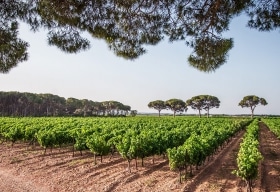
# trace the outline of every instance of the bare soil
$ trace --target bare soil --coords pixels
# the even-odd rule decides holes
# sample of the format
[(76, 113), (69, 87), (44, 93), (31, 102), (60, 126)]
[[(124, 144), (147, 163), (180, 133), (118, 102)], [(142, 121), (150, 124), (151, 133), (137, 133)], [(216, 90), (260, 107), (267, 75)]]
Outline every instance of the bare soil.
[(260, 180), (261, 182), (261, 190), (259, 191), (272, 192), (279, 192), (280, 190), (280, 141), (273, 133), (269, 131), (267, 127), (264, 123), (260, 122), (259, 124), (260, 128), (260, 150), (264, 158), (264, 159), (261, 164), (260, 168), (261, 176)]
[[(118, 192), (160, 192), (199, 191), (203, 192), (210, 191), (221, 191), (219, 192), (236, 191), (240, 192), (246, 191), (245, 182), (231, 173), (236, 168), (236, 158), (241, 140), (244, 131), (237, 134), (231, 141), (208, 161), (197, 170), (194, 170), (194, 176), (185, 180), (181, 185), (178, 181), (178, 173), (169, 170), (168, 159), (161, 156), (154, 156), (154, 164), (151, 157), (144, 159), (144, 167), (141, 166), (141, 160), (138, 160), (138, 168), (135, 167), (135, 160), (131, 164), (131, 174), (127, 169), (127, 162), (116, 153), (110, 160), (110, 156), (103, 157), (103, 163), (99, 159), (96, 166), (93, 162), (93, 155), (88, 151), (84, 152), (82, 157), (78, 151), (73, 158), (71, 147), (58, 148), (51, 151), (47, 149), (47, 154), (43, 155), (44, 150), (37, 146), (32, 148), (27, 143), (16, 143), (12, 148), (11, 143), (5, 143), (0, 144), (0, 192), (74, 192), (105, 191), (109, 192), (113, 191)], [(254, 191), (276, 192), (280, 190), (280, 140), (272, 133), (267, 128), (263, 123), (260, 123), (260, 149), (264, 157), (260, 165), (259, 176), (254, 185)]]

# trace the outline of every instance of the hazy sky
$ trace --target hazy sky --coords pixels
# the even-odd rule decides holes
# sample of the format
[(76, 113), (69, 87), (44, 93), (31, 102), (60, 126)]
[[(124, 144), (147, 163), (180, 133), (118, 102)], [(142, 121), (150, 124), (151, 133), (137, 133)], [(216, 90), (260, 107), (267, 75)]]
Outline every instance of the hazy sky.
[[(148, 102), (155, 100), (165, 100), (176, 98), (186, 100), (196, 95), (205, 94), (213, 95), (219, 98), (221, 102), (220, 108), (210, 110), (210, 113), (231, 114), (250, 113), (250, 109), (238, 107), (238, 103), (244, 96), (253, 94), (264, 98), (268, 101), (268, 106), (258, 106), (255, 111), (256, 114), (280, 114), (279, 104), (280, 94), (280, 35), (279, 31), (269, 32), (260, 32), (246, 27), (247, 17), (238, 17), (233, 20), (228, 31), (224, 36), (234, 38), (234, 46), (229, 55), (228, 62), (222, 66), (214, 73), (203, 73), (189, 66), (187, 58), (191, 51), (183, 42), (169, 43), (167, 39), (156, 46), (149, 46), (147, 53), (136, 60), (130, 61), (116, 57), (102, 40), (90, 39), (92, 46), (90, 50), (76, 54), (67, 54), (54, 47), (48, 46), (45, 31), (34, 33), (29, 31), (28, 26), (20, 25), (20, 34), (23, 39), (29, 42), (29, 60), (12, 69), (8, 74), (0, 74), (0, 90), (39, 93), (52, 93), (67, 98), (72, 97), (80, 99), (89, 99), (95, 101), (115, 100), (123, 103), (140, 112), (157, 112), (147, 107)], [(187, 113), (198, 113), (190, 109)]]

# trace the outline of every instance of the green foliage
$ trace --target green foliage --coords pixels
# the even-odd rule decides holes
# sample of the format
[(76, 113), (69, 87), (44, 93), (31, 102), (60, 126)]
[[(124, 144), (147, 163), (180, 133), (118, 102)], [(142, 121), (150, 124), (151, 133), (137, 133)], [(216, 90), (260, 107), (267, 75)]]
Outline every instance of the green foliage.
[(48, 30), (48, 40), (50, 45), (54, 45), (58, 47), (62, 50), (69, 53), (75, 53), (81, 50), (87, 50), (90, 46), (89, 41), (81, 36), (82, 32), (87, 32), (94, 38), (103, 39), (111, 50), (118, 56), (128, 59), (135, 59), (146, 53), (145, 45), (157, 45), (165, 36), (171, 41), (184, 40), (190, 47), (194, 49), (193, 53), (188, 60), (191, 66), (206, 72), (214, 71), (226, 62), (229, 50), (233, 47), (233, 39), (229, 39), (223, 38), (222, 34), (227, 31), (231, 20), (242, 12), (248, 13), (250, 19), (248, 23), (250, 27), (258, 29), (262, 31), (268, 31), (279, 28), (280, 24), (279, 19), (279, 3), (277, 0), (267, 1), (247, 0), (241, 1), (226, 0), (220, 1), (210, 1), (205, 0), (197, 1), (180, 1), (175, 0), (171, 1), (151, 0), (144, 1), (136, 0), (131, 1), (115, 0), (100, 1), (102, 0), (68, 1), (45, 0), (35, 1), (24, 1), (22, 0), (12, 1), (5, 0), (1, 2), (0, 13), (0, 22), (3, 27), (0, 30), (1, 41), (2, 40), (0, 49), (1, 57), (0, 66), (1, 72), (7, 72), (19, 63), (27, 59), (27, 53), (26, 51), (28, 44), (18, 38), (17, 30), (13, 30), (10, 26), (20, 21), (28, 24), (33, 31), (37, 31), (41, 28)]
[(160, 100), (154, 100), (156, 101), (152, 101), (148, 103), (148, 107), (151, 108), (158, 110), (159, 115), (160, 117), (160, 113), (162, 109), (163, 110), (166, 109), (166, 105), (164, 101)]
[(46, 149), (48, 147), (53, 147), (55, 145), (56, 141), (56, 137), (53, 131), (51, 129), (50, 131), (44, 130), (40, 130), (36, 135), (38, 143), (40, 144), (40, 146), (44, 147)]
[(23, 137), (23, 132), (20, 126), (16, 126), (14, 127), (10, 127), (8, 131), (3, 134), (3, 135), (6, 139), (10, 141), (14, 144), (17, 141), (22, 139)]
[(178, 146), (180, 147), (169, 148), (167, 151), (169, 162), (170, 169), (175, 171), (176, 169), (180, 169), (185, 168), (185, 167), (188, 162), (186, 158), (186, 150), (184, 146)]
[(94, 153), (94, 154), (101, 155), (101, 156), (109, 154), (111, 146), (108, 144), (108, 140), (106, 140), (106, 136), (101, 134), (94, 134), (90, 136), (89, 135), (86, 141), (86, 144), (90, 151)]
[(27, 60), (28, 58), (27, 47), (28, 49), (29, 44), (26, 42), (17, 37), (18, 35), (18, 23), (16, 22), (11, 22), (13, 23), (8, 23), (5, 25), (1, 24), (0, 29), (0, 71), (1, 73), (5, 73), (9, 72), (11, 68), (15, 67), (19, 63)]
[(85, 50), (90, 48), (90, 42), (86, 39), (82, 38), (78, 32), (76, 31), (72, 31), (68, 32), (67, 30), (65, 31), (50, 31), (48, 35), (48, 41), (49, 45), (54, 45), (61, 49), (63, 51), (70, 53), (77, 53), (78, 51)]
[(121, 156), (125, 159), (129, 160), (129, 161), (137, 157), (136, 156), (135, 146), (133, 142), (132, 135), (127, 134), (121, 137), (123, 138), (116, 144), (116, 147)]
[[(208, 157), (213, 154), (218, 147), (222, 145), (225, 141), (235, 134), (235, 133), (243, 127), (239, 125), (244, 125), (242, 120), (235, 123), (228, 121), (217, 121), (204, 121), (200, 124), (196, 124), (196, 131), (193, 131), (189, 137), (185, 141), (182, 145), (173, 148), (169, 148), (167, 151), (168, 153), (170, 169), (173, 170), (179, 170), (181, 175), (181, 170), (189, 166), (198, 166), (202, 164), (206, 159)], [(192, 173), (190, 170), (190, 176)]]
[(39, 94), (24, 92), (16, 92), (12, 91), (8, 92), (0, 92), (0, 101), (1, 105), (0, 110), (0, 115), (3, 116), (26, 117), (27, 116), (91, 116), (126, 116), (131, 109), (131, 107), (120, 102), (111, 100), (109, 101), (95, 102), (91, 100), (85, 99), (80, 99), (70, 98), (66, 99), (57, 95), (49, 94)]
[(190, 55), (188, 59), (190, 65), (200, 70), (200, 71), (209, 72), (215, 71), (217, 69), (226, 62), (228, 55), (229, 50), (232, 49), (233, 45), (233, 40), (231, 39), (225, 39), (204, 37), (197, 39), (192, 46), (194, 47), (194, 54)]
[(172, 110), (173, 111), (173, 115), (175, 118), (175, 114), (179, 112), (183, 112), (187, 110), (187, 108), (185, 102), (180, 99), (177, 99), (173, 98), (175, 99), (170, 99), (166, 101), (165, 102), (166, 109)]
[(201, 110), (203, 110), (203, 109), (207, 111), (207, 116), (209, 116), (209, 111), (210, 109), (216, 107), (217, 109), (220, 105), (220, 102), (218, 98), (214, 96), (208, 95), (197, 95), (199, 96), (195, 96), (190, 99), (187, 100), (186, 103), (187, 106), (191, 106), (191, 108), (199, 111), (199, 115), (201, 118)]
[(131, 110), (130, 113), (131, 116), (134, 117), (137, 115), (137, 110)]
[(254, 0), (252, 4), (248, 8), (246, 11), (250, 17), (250, 21), (249, 19), (248, 24), (249, 27), (258, 29), (260, 31), (271, 31), (275, 29), (279, 28), (280, 24), (279, 13), (280, 8), (280, 4), (278, 0), (262, 1), (260, 1)]
[(254, 115), (254, 111), (257, 105), (266, 105), (268, 104), (266, 100), (263, 98), (258, 97), (258, 96), (253, 95), (249, 95), (247, 96), (246, 96), (240, 101), (238, 105), (242, 107), (243, 109), (243, 107), (247, 107), (251, 109), (251, 117), (252, 119)]
[(254, 140), (254, 138), (249, 138), (249, 137), (241, 143), (241, 148), (239, 151), (237, 160), (238, 166), (238, 171), (235, 172), (238, 176), (246, 180), (248, 180), (253, 179), (257, 177), (257, 172), (259, 160), (263, 159), (259, 151), (258, 150), (258, 141)]
[(269, 128), (278, 138), (279, 140), (280, 138), (280, 119), (278, 118), (263, 118), (262, 120)]
[(83, 128), (77, 128), (70, 131), (72, 136), (73, 137), (75, 141), (74, 142), (74, 148), (77, 150), (82, 151), (88, 149), (87, 144), (86, 146), (86, 142), (88, 135), (94, 134), (93, 133), (94, 131), (90, 129), (86, 129), (82, 127)]
[(220, 118), (204, 119), (200, 119), (192, 117), (180, 117), (176, 118), (168, 117), (156, 118), (158, 117), (112, 118), (50, 118), (6, 118), (2, 117), (0, 123), (0, 136), (8, 141), (12, 141), (11, 136), (14, 132), (16, 126), (19, 136), (14, 140), (19, 141), (30, 141), (33, 137), (40, 145), (43, 149), (58, 147), (71, 146), (80, 151), (88, 149), (95, 155), (103, 156), (108, 154), (112, 149), (117, 151), (123, 158), (129, 162), (134, 159), (142, 158), (142, 164), (145, 157), (168, 154), (172, 170), (182, 169), (190, 165), (198, 166), (222, 144), (226, 140), (244, 125), (242, 119)]
[(252, 186), (252, 181), (257, 177), (259, 161), (262, 160), (262, 156), (258, 149), (259, 142), (258, 141), (258, 133), (259, 129), (258, 122), (259, 121), (255, 120), (247, 127), (247, 132), (243, 139), (242, 143), (240, 144), (240, 148), (238, 154), (237, 161), (238, 169), (232, 172), (235, 174), (245, 180), (247, 184), (248, 190), (252, 191), (251, 190)]

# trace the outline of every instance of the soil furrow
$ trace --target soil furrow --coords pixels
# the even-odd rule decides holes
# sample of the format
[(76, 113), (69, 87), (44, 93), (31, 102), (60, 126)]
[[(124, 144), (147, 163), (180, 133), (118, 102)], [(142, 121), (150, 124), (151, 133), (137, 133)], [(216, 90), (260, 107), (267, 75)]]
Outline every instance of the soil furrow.
[[(178, 181), (178, 173), (169, 170), (168, 161), (160, 156), (155, 156), (155, 164), (152, 157), (145, 158), (144, 167), (140, 166), (136, 170), (134, 160), (131, 166), (131, 173), (128, 172), (126, 162), (118, 153), (109, 161), (109, 156), (104, 157), (104, 162), (94, 165), (92, 154), (88, 151), (83, 152), (87, 155), (73, 157), (69, 150), (53, 149), (53, 153), (48, 155), (43, 156), (41, 150), (26, 150), (26, 143), (16, 143), (13, 148), (9, 143), (5, 143), (0, 144), (0, 192), (51, 192), (64, 191), (71, 192), (110, 191), (121, 192), (125, 191), (134, 192), (162, 192), (197, 191), (204, 192), (208, 191), (215, 192), (246, 192), (245, 182), (230, 172), (237, 169), (236, 161), (237, 155), (244, 131), (241, 131), (223, 148), (201, 166), (193, 172), (195, 176), (186, 180), (181, 185)], [(260, 149), (264, 158), (261, 164), (258, 178), (254, 184), (254, 191), (263, 192), (280, 192), (280, 140), (262, 123), (260, 123)]]
[(192, 178), (192, 181), (187, 184), (184, 191), (188, 192), (201, 191), (227, 191), (234, 190), (238, 185), (238, 181), (236, 178), (236, 176), (231, 173), (236, 167), (236, 158), (240, 143), (245, 131), (243, 130), (236, 135), (227, 145), (225, 148), (216, 155), (215, 154), (214, 160), (212, 160), (203, 168)]

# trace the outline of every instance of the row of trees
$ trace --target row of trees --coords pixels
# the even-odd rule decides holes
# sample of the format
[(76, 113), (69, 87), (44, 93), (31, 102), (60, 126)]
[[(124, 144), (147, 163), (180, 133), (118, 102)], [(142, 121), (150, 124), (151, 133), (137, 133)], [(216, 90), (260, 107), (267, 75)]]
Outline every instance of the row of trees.
[(160, 112), (165, 109), (173, 111), (173, 115), (175, 118), (176, 113), (181, 112), (187, 111), (189, 106), (193, 109), (198, 110), (199, 112), (199, 117), (201, 117), (201, 111), (206, 109), (207, 113), (207, 117), (209, 117), (209, 110), (215, 107), (216, 108), (220, 107), (220, 102), (218, 98), (214, 96), (208, 95), (199, 95), (193, 97), (185, 102), (183, 100), (179, 99), (170, 99), (166, 101), (159, 100), (151, 101), (148, 105), (149, 108), (152, 108), (157, 110), (158, 111), (158, 115), (160, 116)]
[(13, 92), (0, 92), (0, 115), (3, 116), (106, 116), (126, 116), (129, 112), (136, 113), (136, 110), (131, 110), (130, 106), (122, 104), (121, 102), (115, 101), (108, 101), (98, 102), (85, 99), (79, 100), (81, 99), (71, 98), (66, 99), (63, 97), (51, 94), (41, 94)]
[[(148, 105), (149, 108), (152, 108), (157, 110), (158, 112), (158, 116), (160, 116), (160, 112), (165, 109), (173, 111), (173, 116), (175, 117), (176, 112), (183, 112), (188, 110), (188, 106), (195, 110), (198, 110), (199, 114), (199, 117), (201, 117), (201, 111), (205, 109), (207, 113), (207, 117), (209, 117), (209, 110), (213, 108), (219, 108), (220, 104), (220, 102), (218, 98), (214, 96), (208, 95), (199, 95), (193, 97), (185, 102), (183, 100), (179, 99), (170, 99), (166, 101), (159, 100), (151, 101)], [(250, 108), (251, 112), (251, 117), (252, 119), (254, 115), (254, 111), (257, 105), (266, 105), (268, 104), (266, 100), (257, 96), (253, 95), (250, 95), (246, 96), (237, 104), (243, 108), (244, 107)]]
[[(51, 94), (41, 94), (13, 92), (0, 92), (0, 115), (3, 116), (125, 116), (129, 113), (134, 116), (138, 113), (136, 110), (131, 110), (131, 107), (120, 102), (116, 101), (108, 101), (98, 102), (85, 99), (67, 98), (69, 99)], [(219, 108), (220, 102), (217, 97), (209, 95), (200, 95), (192, 97), (185, 102), (180, 99), (170, 99), (166, 101), (159, 100), (151, 101), (148, 105), (149, 108), (157, 109), (159, 117), (161, 111), (166, 109), (173, 111), (173, 115), (175, 118), (176, 113), (181, 113), (188, 110), (188, 106), (199, 112), (199, 117), (201, 117), (201, 111), (204, 110), (207, 112), (207, 117), (209, 117), (209, 110), (213, 108)], [(245, 96), (240, 102), (238, 106), (250, 108), (252, 117), (253, 119), (255, 109), (257, 105), (267, 105), (267, 101), (263, 98), (253, 95)]]

